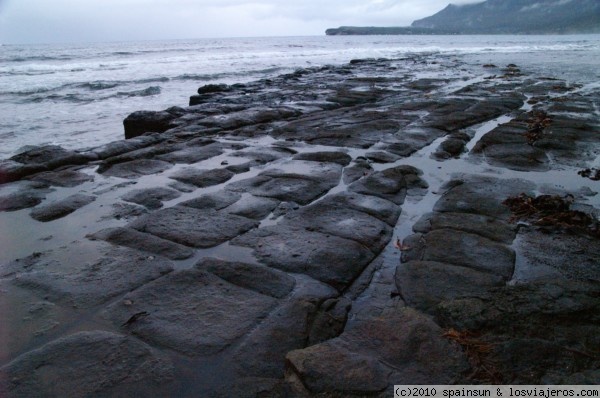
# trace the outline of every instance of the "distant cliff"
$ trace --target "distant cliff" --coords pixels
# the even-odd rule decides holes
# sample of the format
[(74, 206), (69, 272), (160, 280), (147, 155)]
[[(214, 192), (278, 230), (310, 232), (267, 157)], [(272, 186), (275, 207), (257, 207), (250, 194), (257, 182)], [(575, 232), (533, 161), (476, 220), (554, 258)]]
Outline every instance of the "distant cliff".
[(341, 27), (337, 29), (328, 29), (325, 34), (332, 35), (375, 34), (556, 34), (579, 33), (600, 33), (600, 0), (488, 0), (480, 3), (463, 5), (459, 6), (451, 4), (439, 12), (429, 17), (414, 21), (410, 27)]
[(439, 34), (453, 34), (457, 33), (456, 31), (447, 29), (436, 29), (416, 27), (361, 27), (343, 26), (338, 28), (325, 30), (327, 35), (416, 35)]
[(413, 22), (411, 26), (417, 28), (443, 29), (456, 30), (462, 33), (524, 33), (528, 34), (541, 33), (569, 33), (600, 32), (600, 0), (488, 0), (482, 3), (458, 6), (450, 4), (446, 8), (432, 16)]

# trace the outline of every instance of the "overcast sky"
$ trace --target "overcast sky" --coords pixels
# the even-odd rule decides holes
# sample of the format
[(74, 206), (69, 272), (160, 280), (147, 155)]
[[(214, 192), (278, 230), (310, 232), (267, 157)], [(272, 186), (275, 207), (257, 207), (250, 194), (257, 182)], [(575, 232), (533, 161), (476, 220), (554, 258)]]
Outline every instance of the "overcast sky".
[[(414, 20), (428, 16), (444, 8), (450, 0), (192, 0), (0, 0), (0, 43), (27, 43), (72, 42), (215, 37), (322, 35), (325, 29), (345, 25), (374, 26), (408, 26)], [(452, 0), (454, 4), (468, 3), (475, 0)]]

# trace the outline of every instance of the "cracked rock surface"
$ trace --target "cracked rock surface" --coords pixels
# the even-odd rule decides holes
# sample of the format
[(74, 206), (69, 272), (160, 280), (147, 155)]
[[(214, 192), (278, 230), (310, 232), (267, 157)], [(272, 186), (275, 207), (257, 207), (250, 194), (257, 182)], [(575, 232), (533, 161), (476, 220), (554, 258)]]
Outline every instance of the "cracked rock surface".
[(126, 140), (80, 151), (53, 146), (37, 147), (0, 162), (0, 345), (0, 395), (9, 397), (40, 396), (247, 396), (252, 397), (363, 396), (390, 397), (394, 384), (524, 384), (599, 383), (600, 355), (600, 240), (592, 225), (574, 229), (564, 215), (552, 221), (519, 217), (504, 203), (509, 197), (552, 195), (567, 203), (575, 214), (597, 220), (600, 213), (599, 182), (577, 174), (583, 169), (597, 169), (600, 150), (600, 89), (536, 77), (523, 70), (501, 76), (454, 56), (432, 55), (393, 60), (356, 60), (347, 65), (305, 68), (273, 79), (233, 85), (206, 85), (190, 98), (190, 106), (132, 113), (124, 122)]

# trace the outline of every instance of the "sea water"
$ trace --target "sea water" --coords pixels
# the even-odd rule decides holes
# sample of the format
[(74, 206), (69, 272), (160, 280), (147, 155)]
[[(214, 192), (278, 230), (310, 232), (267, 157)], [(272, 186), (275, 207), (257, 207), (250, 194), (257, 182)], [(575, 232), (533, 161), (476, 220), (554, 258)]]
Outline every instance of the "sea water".
[(470, 63), (516, 63), (529, 72), (561, 78), (590, 85), (600, 83), (600, 35), (544, 36), (328, 36), (212, 39), (78, 44), (0, 45), (0, 159), (6, 158), (31, 145), (56, 144), (70, 149), (92, 147), (123, 138), (122, 119), (135, 110), (161, 110), (173, 106), (185, 106), (199, 86), (210, 83), (237, 83), (266, 78), (300, 68), (330, 64), (337, 65), (359, 58), (395, 58), (418, 54), (462, 57)]

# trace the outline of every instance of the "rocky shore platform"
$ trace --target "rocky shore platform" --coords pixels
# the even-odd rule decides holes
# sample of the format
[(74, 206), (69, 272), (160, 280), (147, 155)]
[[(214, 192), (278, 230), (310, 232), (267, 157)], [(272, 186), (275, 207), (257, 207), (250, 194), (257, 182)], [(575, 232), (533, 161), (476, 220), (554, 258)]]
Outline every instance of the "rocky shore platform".
[(433, 56), (353, 61), (347, 65), (307, 68), (271, 79), (244, 84), (202, 86), (187, 107), (133, 113), (124, 120), (126, 140), (76, 151), (54, 146), (34, 147), (0, 163), (0, 397), (62, 396), (390, 397), (394, 384), (512, 383), (591, 384), (600, 383), (600, 195), (600, 87), (568, 83), (550, 76), (535, 76), (515, 65), (473, 65), (455, 57)]

